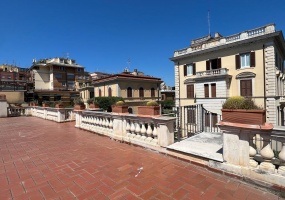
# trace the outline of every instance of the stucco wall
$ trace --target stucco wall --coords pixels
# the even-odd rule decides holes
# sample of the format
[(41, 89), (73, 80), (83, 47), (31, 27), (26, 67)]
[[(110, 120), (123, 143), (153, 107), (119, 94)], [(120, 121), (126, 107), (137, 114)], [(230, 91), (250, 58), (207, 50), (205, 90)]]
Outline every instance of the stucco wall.
[(24, 103), (24, 92), (5, 91), (6, 92), (0, 92), (0, 96), (2, 94), (6, 95), (7, 103), (12, 103), (10, 104), (19, 103)]

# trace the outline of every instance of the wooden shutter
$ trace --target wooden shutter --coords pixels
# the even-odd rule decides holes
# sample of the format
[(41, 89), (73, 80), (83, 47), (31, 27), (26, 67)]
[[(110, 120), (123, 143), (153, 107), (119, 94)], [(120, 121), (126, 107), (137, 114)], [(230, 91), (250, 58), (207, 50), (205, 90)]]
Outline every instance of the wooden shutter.
[(187, 85), (187, 98), (194, 98), (194, 85)]
[(217, 114), (216, 113), (212, 113), (212, 127), (216, 127), (217, 121)]
[(221, 67), (221, 58), (218, 58), (217, 61), (217, 69), (220, 69)]
[(214, 84), (211, 84), (211, 97), (216, 97), (216, 83), (212, 83)]
[(210, 70), (210, 61), (208, 61), (210, 60), (206, 61), (206, 70)]
[(204, 92), (205, 98), (208, 98), (209, 96), (209, 85), (208, 84), (204, 84)]
[(196, 64), (194, 63), (192, 64), (193, 68), (193, 75), (196, 75)]
[(241, 80), (240, 83), (240, 92), (241, 96), (246, 96), (251, 97), (252, 95), (252, 80)]
[(240, 69), (241, 65), (240, 64), (240, 55), (236, 55), (235, 57), (236, 65), (236, 69)]
[(250, 52), (250, 67), (255, 67), (255, 52)]
[(187, 76), (187, 65), (184, 65), (184, 76)]

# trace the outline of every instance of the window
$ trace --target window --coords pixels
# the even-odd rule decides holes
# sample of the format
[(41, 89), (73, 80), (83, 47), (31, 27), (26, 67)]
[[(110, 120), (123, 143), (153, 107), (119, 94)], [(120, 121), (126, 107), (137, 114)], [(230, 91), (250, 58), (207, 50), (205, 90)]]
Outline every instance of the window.
[(255, 67), (255, 52), (251, 52), (249, 53), (245, 53), (238, 55), (236, 55), (236, 69), (242, 69), (251, 67)]
[(62, 86), (66, 86), (66, 82), (62, 82)]
[(127, 96), (128, 98), (132, 97), (132, 89), (133, 88), (129, 87), (127, 89)]
[(99, 97), (103, 96), (102, 95), (102, 92), (100, 88), (99, 90)]
[(250, 97), (252, 96), (252, 81), (251, 79), (249, 80), (240, 80), (240, 94), (241, 96)]
[(62, 74), (58, 73), (56, 73), (55, 76), (55, 78), (60, 79), (62, 78)]
[(209, 85), (208, 84), (204, 84), (204, 94), (205, 98), (209, 98)]
[(155, 97), (155, 89), (153, 88), (151, 88), (151, 97)]
[(211, 86), (211, 97), (216, 97), (216, 83), (212, 83)]
[(55, 95), (54, 97), (54, 101), (60, 101), (61, 100), (61, 96), (59, 95)]
[(64, 63), (64, 60), (62, 59), (59, 60), (60, 63)]
[(108, 91), (108, 96), (111, 97), (112, 95), (112, 90), (109, 86)]
[(77, 71), (80, 72), (81, 72), (81, 68), (77, 68)]
[(194, 109), (191, 108), (187, 110), (187, 122), (193, 124), (197, 123), (196, 122), (196, 114), (195, 109)]
[(194, 98), (194, 85), (193, 84), (191, 85), (187, 85), (187, 98)]
[(142, 98), (144, 97), (144, 90), (141, 86), (139, 89), (139, 97)]
[(90, 91), (90, 98), (94, 98), (94, 91)]
[(74, 74), (68, 74), (67, 77), (69, 79), (74, 79)]
[(206, 61), (206, 70), (209, 71), (207, 70), (220, 69), (221, 67), (221, 58), (216, 58), (218, 59), (214, 59)]
[(196, 74), (196, 67), (195, 63), (191, 64), (184, 65), (184, 76), (196, 75), (194, 74)]
[(60, 70), (64, 71), (66, 69), (62, 66), (61, 65)]

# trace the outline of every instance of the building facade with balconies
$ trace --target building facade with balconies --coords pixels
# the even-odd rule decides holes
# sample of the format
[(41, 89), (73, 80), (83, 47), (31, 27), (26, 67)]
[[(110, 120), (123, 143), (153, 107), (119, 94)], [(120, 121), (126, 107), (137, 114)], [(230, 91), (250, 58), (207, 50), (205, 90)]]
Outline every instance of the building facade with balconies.
[(78, 88), (77, 88), (75, 83), (77, 79), (84, 77), (84, 67), (77, 64), (75, 60), (66, 58), (54, 58), (50, 59), (42, 59), (38, 61), (33, 60), (33, 64), (30, 68), (32, 78), (34, 85), (34, 97), (40, 101), (56, 101), (60, 100), (66, 102), (67, 104), (71, 102), (73, 98), (79, 96)]
[(284, 72), (285, 46), (284, 39), (282, 31), (276, 31), (274, 23), (269, 25), (235, 34), (230, 36), (224, 37), (217, 33), (212, 37), (208, 36), (192, 40), (189, 47), (174, 52), (174, 56), (170, 59), (175, 63), (175, 72), (176, 106), (183, 106), (197, 104), (203, 104), (204, 108), (213, 113), (221, 114), (222, 103), (229, 97), (234, 96), (243, 96), (252, 98), (256, 104), (266, 109), (266, 120), (276, 126), (284, 125), (284, 116), (282, 98), (284, 94), (284, 81), (285, 77)]
[[(94, 93), (94, 97), (108, 97), (106, 96), (122, 97), (132, 111), (132, 113), (137, 113), (137, 106), (140, 106), (151, 100), (159, 101), (161, 98), (159, 94), (159, 89), (160, 85), (163, 81), (159, 78), (145, 75), (137, 70), (134, 70), (134, 72), (130, 72), (126, 69), (124, 72), (117, 74), (105, 74), (101, 77), (94, 79), (92, 83)], [(90, 97), (91, 99), (90, 92), (91, 83), (81, 90), (81, 95), (86, 102)], [(88, 89), (90, 94), (86, 95), (86, 91), (88, 93)]]

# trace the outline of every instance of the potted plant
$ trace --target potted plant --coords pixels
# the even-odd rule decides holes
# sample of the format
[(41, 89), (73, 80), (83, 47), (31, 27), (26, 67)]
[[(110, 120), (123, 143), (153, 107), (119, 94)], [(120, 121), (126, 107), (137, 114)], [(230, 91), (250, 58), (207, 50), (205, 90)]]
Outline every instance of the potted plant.
[(73, 101), (74, 103), (74, 110), (84, 110), (85, 109), (85, 105), (81, 97), (76, 97), (76, 99), (75, 97)]
[(138, 106), (138, 114), (141, 115), (160, 115), (160, 107), (158, 103), (156, 101), (152, 100), (150, 101), (148, 101), (145, 106)]
[(42, 103), (42, 107), (49, 107), (50, 102), (48, 101), (43, 101)]
[(87, 100), (88, 106), (89, 104), (89, 109), (95, 109), (99, 108), (99, 105), (96, 99), (97, 98), (91, 98)]
[(234, 96), (227, 99), (222, 106), (222, 121), (225, 122), (237, 123), (246, 124), (258, 125), (262, 125), (266, 122), (265, 115), (265, 110), (257, 106), (251, 99), (242, 97), (243, 96)]
[(60, 100), (58, 101), (56, 101), (55, 104), (55, 108), (64, 108), (64, 105), (62, 101)]
[(30, 102), (30, 106), (34, 106), (32, 107), (37, 106), (38, 106), (38, 101), (37, 100), (33, 100)]
[(118, 101), (113, 105), (112, 106), (112, 112), (119, 113), (128, 113), (128, 105), (126, 105), (124, 101), (120, 100), (122, 101)]

